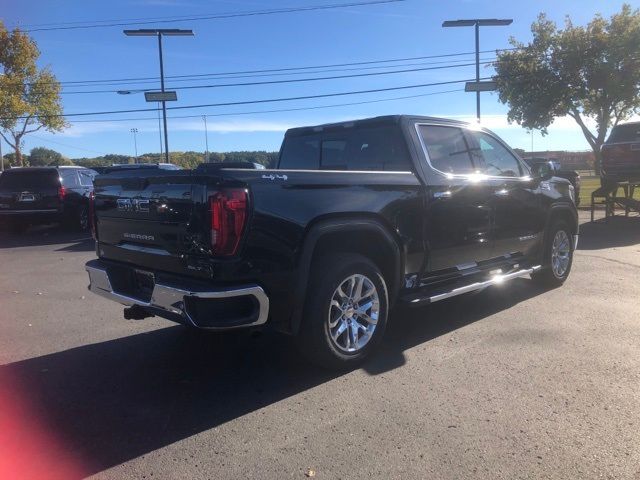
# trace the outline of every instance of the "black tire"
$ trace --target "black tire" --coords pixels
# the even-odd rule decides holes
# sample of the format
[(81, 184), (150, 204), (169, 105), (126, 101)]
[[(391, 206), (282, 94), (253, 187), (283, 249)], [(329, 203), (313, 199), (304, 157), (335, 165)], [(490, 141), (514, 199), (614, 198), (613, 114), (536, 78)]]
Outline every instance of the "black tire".
[[(303, 316), (296, 343), (301, 353), (313, 363), (324, 368), (339, 370), (351, 369), (363, 362), (378, 346), (384, 334), (388, 315), (388, 293), (385, 281), (378, 267), (366, 257), (355, 254), (336, 254), (319, 258), (312, 267)], [(374, 286), (375, 292), (358, 300), (368, 302), (363, 305), (358, 305), (357, 288), (351, 288), (351, 292), (344, 292), (350, 286), (360, 283), (360, 292), (369, 293)], [(344, 298), (344, 305), (348, 305), (344, 310), (331, 303), (336, 298)], [(346, 342), (356, 345), (352, 352), (344, 349)], [(338, 287), (344, 287), (341, 291), (348, 294), (343, 297), (338, 293)], [(347, 328), (340, 335), (334, 336), (341, 327)], [(333, 327), (329, 326), (333, 319), (338, 323)], [(375, 323), (365, 320), (374, 318), (378, 315)], [(350, 301), (355, 298), (355, 305)], [(355, 330), (355, 337), (351, 336)]]
[[(573, 260), (574, 250), (572, 230), (565, 221), (559, 220), (553, 223), (545, 240), (545, 244), (543, 248), (543, 260), (542, 267), (539, 271), (532, 274), (531, 276), (534, 281), (542, 286), (551, 288), (560, 286), (565, 282), (569, 275), (571, 270)], [(559, 234), (561, 237), (563, 231), (568, 241), (568, 262), (564, 268), (554, 267), (554, 242)], [(558, 265), (562, 265), (561, 261)]]

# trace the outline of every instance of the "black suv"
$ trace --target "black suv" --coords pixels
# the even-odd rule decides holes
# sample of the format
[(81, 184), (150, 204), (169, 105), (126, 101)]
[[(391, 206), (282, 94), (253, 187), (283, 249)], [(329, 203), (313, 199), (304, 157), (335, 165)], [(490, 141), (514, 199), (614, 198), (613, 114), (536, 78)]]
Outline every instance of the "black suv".
[(86, 230), (88, 226), (89, 198), (93, 191), (93, 180), (97, 173), (87, 168), (62, 166), (64, 167), (37, 167), (15, 168), (4, 172), (0, 177), (0, 226), (19, 232), (24, 230), (30, 225), (57, 222), (61, 222), (67, 227), (77, 230)]

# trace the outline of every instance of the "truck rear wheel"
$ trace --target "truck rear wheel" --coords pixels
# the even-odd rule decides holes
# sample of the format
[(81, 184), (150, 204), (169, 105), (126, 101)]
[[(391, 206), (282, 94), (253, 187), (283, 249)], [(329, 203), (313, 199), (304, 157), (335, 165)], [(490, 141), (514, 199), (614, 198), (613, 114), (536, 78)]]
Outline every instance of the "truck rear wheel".
[(322, 367), (334, 369), (347, 369), (355, 367), (368, 357), (380, 342), (386, 327), (388, 312), (388, 296), (386, 284), (378, 267), (367, 258), (356, 254), (337, 254), (320, 258), (314, 263), (309, 284), (303, 319), (297, 339), (298, 346), (302, 354), (314, 363)]
[(573, 255), (574, 251), (571, 230), (565, 221), (558, 221), (553, 224), (544, 246), (543, 257), (543, 264), (541, 270), (532, 274), (532, 279), (542, 285), (549, 287), (554, 287), (562, 285), (568, 277), (572, 266)]

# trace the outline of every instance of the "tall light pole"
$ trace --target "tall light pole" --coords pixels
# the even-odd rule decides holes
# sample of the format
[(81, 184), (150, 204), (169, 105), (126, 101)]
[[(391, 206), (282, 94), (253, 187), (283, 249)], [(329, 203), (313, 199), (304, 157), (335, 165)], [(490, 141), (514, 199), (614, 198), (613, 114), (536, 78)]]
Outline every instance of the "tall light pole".
[(482, 26), (505, 26), (509, 25), (514, 21), (511, 19), (468, 19), (464, 20), (443, 21), (442, 27), (462, 27), (475, 26), (475, 46), (476, 68), (476, 87), (469, 89), (469, 84), (467, 84), (467, 91), (476, 91), (477, 122), (480, 123), (480, 90), (488, 91), (496, 87), (490, 88), (492, 86), (485, 86), (488, 88), (482, 88), (480, 80), (479, 40), (480, 28)]
[[(156, 36), (158, 40), (159, 59), (160, 67), (161, 93), (165, 94), (164, 73), (162, 47), (162, 36), (193, 36), (193, 30), (175, 29), (139, 29), (137, 30), (124, 30), (123, 33), (128, 36)], [(162, 100), (163, 119), (164, 131), (165, 154), (166, 162), (170, 164), (169, 155), (166, 108), (166, 101)]]
[(131, 128), (130, 130), (133, 135), (134, 139), (135, 157), (135, 162), (137, 165), (138, 161), (137, 140), (137, 138), (138, 128)]
[(163, 154), (163, 147), (162, 145), (163, 141), (161, 125), (160, 105), (160, 101), (158, 104), (158, 128), (159, 136), (160, 154), (159, 158), (161, 161)]
[(205, 163), (209, 162), (209, 157), (208, 152), (209, 154), (208, 141), (208, 134), (207, 121), (207, 117), (206, 115), (202, 115), (203, 121), (204, 121), (205, 133), (205, 148), (206, 146), (205, 155)]

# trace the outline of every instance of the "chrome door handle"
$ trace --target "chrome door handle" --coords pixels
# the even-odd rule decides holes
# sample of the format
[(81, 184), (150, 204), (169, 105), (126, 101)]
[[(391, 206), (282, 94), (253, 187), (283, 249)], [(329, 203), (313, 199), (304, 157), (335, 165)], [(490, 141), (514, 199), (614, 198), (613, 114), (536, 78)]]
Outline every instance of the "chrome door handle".
[(451, 191), (438, 191), (433, 193), (433, 197), (437, 199), (444, 198), (450, 198), (452, 195)]

